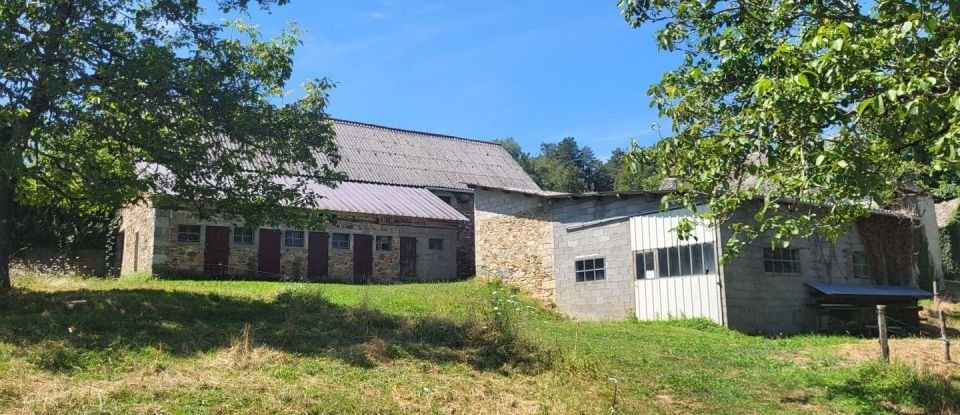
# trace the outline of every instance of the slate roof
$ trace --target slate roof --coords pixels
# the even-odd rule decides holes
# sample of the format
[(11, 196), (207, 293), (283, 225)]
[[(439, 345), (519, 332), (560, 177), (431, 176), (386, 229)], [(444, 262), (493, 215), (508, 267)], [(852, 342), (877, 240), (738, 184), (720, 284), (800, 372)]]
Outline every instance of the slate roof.
[(539, 188), (507, 151), (497, 144), (451, 136), (435, 134), (343, 120), (334, 120), (333, 124), (341, 161), (337, 169), (347, 174), (349, 181), (410, 186), (468, 190), (467, 183), (492, 187), (521, 189), (540, 192)]

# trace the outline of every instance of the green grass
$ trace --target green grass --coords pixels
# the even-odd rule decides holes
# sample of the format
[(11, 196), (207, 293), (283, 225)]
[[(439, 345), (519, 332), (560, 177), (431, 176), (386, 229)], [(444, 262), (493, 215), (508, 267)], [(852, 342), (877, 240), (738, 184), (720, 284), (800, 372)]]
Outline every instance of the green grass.
[(254, 282), (161, 281), (141, 277), (123, 280), (20, 278), (13, 293), (0, 298), (0, 412), (175, 413), (559, 413), (936, 413), (960, 409), (960, 385), (955, 381), (920, 373), (904, 365), (850, 364), (835, 352), (836, 346), (861, 340), (845, 337), (807, 336), (773, 339), (746, 336), (700, 320), (590, 323), (573, 321), (539, 308), (502, 286), (474, 281), (453, 283), (365, 286)]

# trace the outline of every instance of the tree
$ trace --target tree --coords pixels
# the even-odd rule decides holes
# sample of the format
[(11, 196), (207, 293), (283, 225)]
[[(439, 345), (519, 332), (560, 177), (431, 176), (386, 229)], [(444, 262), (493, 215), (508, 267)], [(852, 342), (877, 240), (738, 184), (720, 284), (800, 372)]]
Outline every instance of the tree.
[[(8, 262), (15, 204), (52, 204), (87, 210), (110, 210), (153, 193), (163, 193), (202, 209), (242, 217), (250, 223), (315, 221), (314, 196), (305, 185), (312, 183), (333, 183), (343, 177), (334, 171), (338, 158), (325, 108), (331, 83), (321, 78), (304, 84), (304, 97), (279, 106), (272, 101), (281, 100), (292, 70), (292, 52), (299, 43), (295, 27), (272, 39), (262, 39), (255, 28), (240, 21), (206, 23), (197, 1), (75, 0), (3, 0), (0, 4), (0, 148), (0, 292), (10, 288)], [(221, 12), (245, 12), (252, 3), (248, 0), (217, 0)], [(254, 4), (265, 8), (284, 4), (288, 0), (257, 0)]]
[[(673, 135), (659, 142), (650, 158), (680, 182), (680, 190), (671, 200), (691, 208), (698, 201), (707, 201), (711, 209), (707, 219), (724, 220), (750, 200), (763, 200), (754, 224), (733, 224), (736, 234), (731, 249), (763, 232), (770, 232), (777, 242), (786, 244), (791, 237), (818, 234), (835, 239), (856, 219), (868, 213), (866, 200), (887, 207), (897, 199), (899, 189), (911, 181), (938, 188), (937, 177), (958, 167), (960, 150), (960, 8), (956, 1), (921, 1), (883, 0), (868, 3), (844, 0), (809, 1), (803, 0), (780, 1), (620, 0), (621, 11), (631, 25), (655, 24), (659, 48), (682, 54), (683, 62), (648, 90), (661, 115), (671, 119)], [(646, 158), (641, 154), (632, 154), (632, 164)]]
[[(664, 177), (657, 166), (651, 163), (649, 157), (642, 157), (635, 163), (628, 164), (626, 161), (627, 156), (632, 153), (619, 148), (613, 150), (608, 161), (604, 164), (604, 168), (614, 180), (613, 190), (620, 191), (650, 191), (659, 189)], [(650, 150), (646, 148), (641, 148), (633, 144), (636, 154), (649, 152)]]

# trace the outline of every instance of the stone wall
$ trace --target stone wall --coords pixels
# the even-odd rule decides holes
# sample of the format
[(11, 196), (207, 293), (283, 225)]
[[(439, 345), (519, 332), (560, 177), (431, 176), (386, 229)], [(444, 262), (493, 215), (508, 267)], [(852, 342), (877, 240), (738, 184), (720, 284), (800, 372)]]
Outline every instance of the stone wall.
[[(621, 198), (608, 197), (597, 198), (557, 199), (553, 206), (554, 235), (556, 259), (554, 272), (557, 282), (557, 303), (560, 310), (577, 318), (589, 320), (623, 319), (633, 315), (636, 306), (635, 269), (631, 245), (629, 216), (657, 209), (660, 199), (646, 196), (625, 196)], [(575, 263), (578, 259), (603, 258), (605, 265), (605, 279), (596, 281), (576, 281)]]
[[(376, 244), (376, 236), (391, 236), (392, 242), (390, 251), (381, 251), (372, 246), (374, 275), (370, 279), (375, 282), (399, 281), (399, 240), (401, 236), (418, 238), (418, 270), (422, 271), (421, 280), (447, 280), (455, 278), (457, 270), (455, 243), (457, 236), (457, 223), (351, 214), (340, 214), (320, 232), (351, 234), (350, 249), (338, 249), (328, 246), (328, 281), (353, 282), (353, 255), (356, 241), (352, 235), (370, 235)], [(204, 248), (206, 241), (206, 226), (225, 226), (230, 228), (230, 254), (227, 274), (233, 275), (256, 276), (258, 267), (259, 230), (254, 233), (254, 245), (233, 243), (233, 233), (237, 227), (243, 226), (242, 221), (218, 217), (200, 218), (195, 212), (184, 210), (156, 209), (156, 271), (162, 274), (203, 275)], [(304, 247), (286, 246), (281, 235), (281, 273), (288, 279), (306, 279), (308, 263), (309, 241), (309, 230), (304, 230)], [(177, 237), (179, 225), (201, 225), (200, 242), (180, 242)], [(441, 252), (428, 251), (428, 242), (430, 238), (444, 239), (451, 248)], [(296, 230), (285, 226), (266, 226), (267, 229)]]
[(475, 194), (476, 214), (475, 220), (476, 266), (478, 275), (494, 276), (528, 291), (541, 300), (557, 301), (553, 274), (554, 254), (550, 204), (549, 200), (536, 196), (490, 190), (477, 189)]
[(475, 199), (474, 195), (470, 193), (439, 190), (432, 190), (433, 193), (444, 200), (449, 200), (450, 205), (467, 218), (469, 222), (462, 222), (457, 226), (456, 245), (457, 277), (462, 278), (468, 278), (476, 275), (475, 240), (475, 224), (474, 220), (475, 212)]
[(154, 253), (154, 233), (155, 211), (147, 201), (138, 204), (125, 206), (120, 212), (120, 223), (119, 230), (122, 236), (118, 243), (121, 248), (120, 269), (120, 275), (127, 275), (140, 272), (153, 273)]

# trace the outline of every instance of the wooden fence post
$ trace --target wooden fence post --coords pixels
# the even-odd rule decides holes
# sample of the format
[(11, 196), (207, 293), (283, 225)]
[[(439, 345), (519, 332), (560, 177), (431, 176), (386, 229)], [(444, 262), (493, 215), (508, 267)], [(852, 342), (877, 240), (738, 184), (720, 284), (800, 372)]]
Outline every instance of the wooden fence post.
[(943, 360), (946, 362), (951, 362), (950, 343), (947, 333), (946, 318), (940, 299), (937, 280), (933, 282), (934, 297), (933, 304), (938, 309), (938, 316), (941, 335), (941, 339), (943, 343)]
[(887, 332), (887, 325), (885, 313), (886, 307), (885, 305), (877, 305), (878, 330), (879, 332), (879, 340), (881, 348), (881, 357), (884, 362), (889, 362), (889, 348)]

